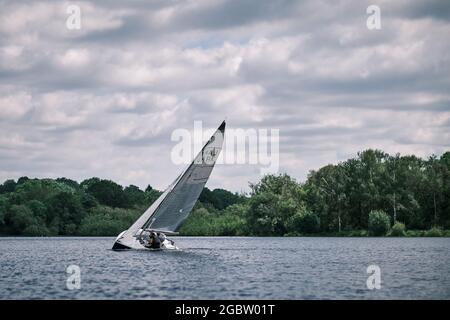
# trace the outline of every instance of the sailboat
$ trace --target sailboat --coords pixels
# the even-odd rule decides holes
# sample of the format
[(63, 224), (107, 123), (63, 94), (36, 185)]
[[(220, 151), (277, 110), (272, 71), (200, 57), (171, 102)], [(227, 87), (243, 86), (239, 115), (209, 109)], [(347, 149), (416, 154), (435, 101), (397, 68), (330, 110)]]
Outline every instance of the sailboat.
[(161, 195), (129, 228), (118, 235), (112, 248), (114, 250), (142, 249), (157, 250), (167, 249), (172, 250), (178, 249), (173, 240), (167, 238), (167, 236), (176, 235), (178, 230), (191, 212), (205, 185), (211, 173), (222, 148), (224, 139), (225, 127), (226, 124), (224, 120), (192, 162)]

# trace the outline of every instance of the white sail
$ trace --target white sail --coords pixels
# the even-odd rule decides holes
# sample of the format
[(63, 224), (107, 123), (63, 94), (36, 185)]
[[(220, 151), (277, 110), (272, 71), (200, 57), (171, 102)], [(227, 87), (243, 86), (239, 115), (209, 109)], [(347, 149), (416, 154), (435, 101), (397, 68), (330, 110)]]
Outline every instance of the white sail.
[(143, 230), (156, 230), (168, 234), (176, 232), (186, 218), (187, 218), (201, 193), (210, 175), (222, 148), (224, 139), (225, 125), (225, 120), (219, 127), (192, 162), (187, 168), (161, 195), (133, 224), (130, 228), (118, 236), (112, 249), (142, 248), (142, 245), (136, 239)]

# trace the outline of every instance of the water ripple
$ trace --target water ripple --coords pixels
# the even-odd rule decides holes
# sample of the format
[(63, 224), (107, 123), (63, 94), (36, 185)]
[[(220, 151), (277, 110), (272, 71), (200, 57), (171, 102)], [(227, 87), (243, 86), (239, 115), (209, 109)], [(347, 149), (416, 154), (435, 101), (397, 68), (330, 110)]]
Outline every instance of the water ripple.
[[(450, 299), (450, 275), (447, 268), (450, 263), (450, 239), (446, 238), (274, 238), (176, 237), (177, 244), (183, 248), (179, 251), (127, 251), (117, 252), (110, 250), (113, 238), (0, 238), (0, 299), (421, 299)], [(366, 269), (369, 264), (379, 265), (382, 272), (382, 289), (369, 291), (366, 286), (367, 275)], [(67, 277), (66, 268), (73, 263), (81, 268), (81, 289), (69, 290), (66, 286)]]

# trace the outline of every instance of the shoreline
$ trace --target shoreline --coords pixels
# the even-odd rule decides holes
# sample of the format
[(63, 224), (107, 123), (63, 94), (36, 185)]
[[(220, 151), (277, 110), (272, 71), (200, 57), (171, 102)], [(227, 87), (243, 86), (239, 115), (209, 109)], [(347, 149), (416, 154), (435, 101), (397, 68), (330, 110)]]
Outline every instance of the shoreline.
[[(241, 236), (217, 235), (182, 235), (172, 236), (171, 238), (183, 237), (204, 238), (450, 238), (450, 230), (446, 230), (446, 234), (439, 236), (416, 235), (394, 236), (386, 236), (352, 235), (322, 234), (318, 235), (295, 235), (273, 236), (243, 235)], [(104, 238), (108, 237), (115, 238), (117, 235), (65, 235), (43, 236), (10, 235), (0, 235), (0, 239), (13, 238), (35, 238), (39, 239), (46, 238)]]

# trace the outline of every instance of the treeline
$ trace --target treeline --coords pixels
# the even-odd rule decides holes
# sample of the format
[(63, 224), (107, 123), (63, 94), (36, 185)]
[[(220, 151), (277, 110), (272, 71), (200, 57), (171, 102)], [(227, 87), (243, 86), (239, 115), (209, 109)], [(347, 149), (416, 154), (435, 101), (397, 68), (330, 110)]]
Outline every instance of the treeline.
[[(209, 190), (205, 187), (193, 212), (179, 232), (184, 235), (271, 236), (296, 235), (399, 235), (431, 235), (436, 236), (449, 235), (450, 223), (450, 152), (444, 153), (440, 158), (433, 156), (425, 160), (412, 156), (390, 155), (378, 150), (365, 150), (355, 158), (310, 172), (306, 181), (302, 184), (287, 175), (267, 175), (258, 182), (250, 185), (251, 193), (239, 195), (222, 189)], [(66, 178), (52, 179), (31, 179), (23, 177), (16, 181), (7, 179), (0, 187), (0, 235), (48, 236), (65, 235), (114, 236), (127, 229), (161, 193), (149, 186), (144, 191), (133, 185), (123, 187), (113, 181), (91, 178), (80, 183)]]
[(363, 236), (367, 235), (418, 236), (435, 236), (450, 235), (445, 229), (450, 229), (450, 152), (446, 152), (439, 158), (433, 156), (426, 160), (413, 156), (390, 155), (382, 151), (370, 149), (359, 153), (357, 157), (334, 165), (328, 165), (310, 172), (305, 183), (299, 183), (287, 175), (265, 176), (258, 183), (250, 185), (251, 191), (244, 201), (229, 206), (222, 210), (200, 203), (187, 222), (182, 228), (182, 233), (196, 235), (245, 235), (268, 236), (293, 235), (338, 235)]
[[(67, 235), (98, 236), (115, 235), (128, 228), (162, 193), (149, 185), (144, 191), (133, 185), (124, 187), (112, 181), (95, 178), (87, 179), (80, 183), (66, 178), (50, 179), (30, 179), (26, 176), (16, 180), (6, 180), (0, 187), (0, 235), (48, 236)], [(219, 210), (238, 202), (244, 198), (228, 191), (219, 189), (211, 191), (206, 187), (200, 197), (200, 201)]]

